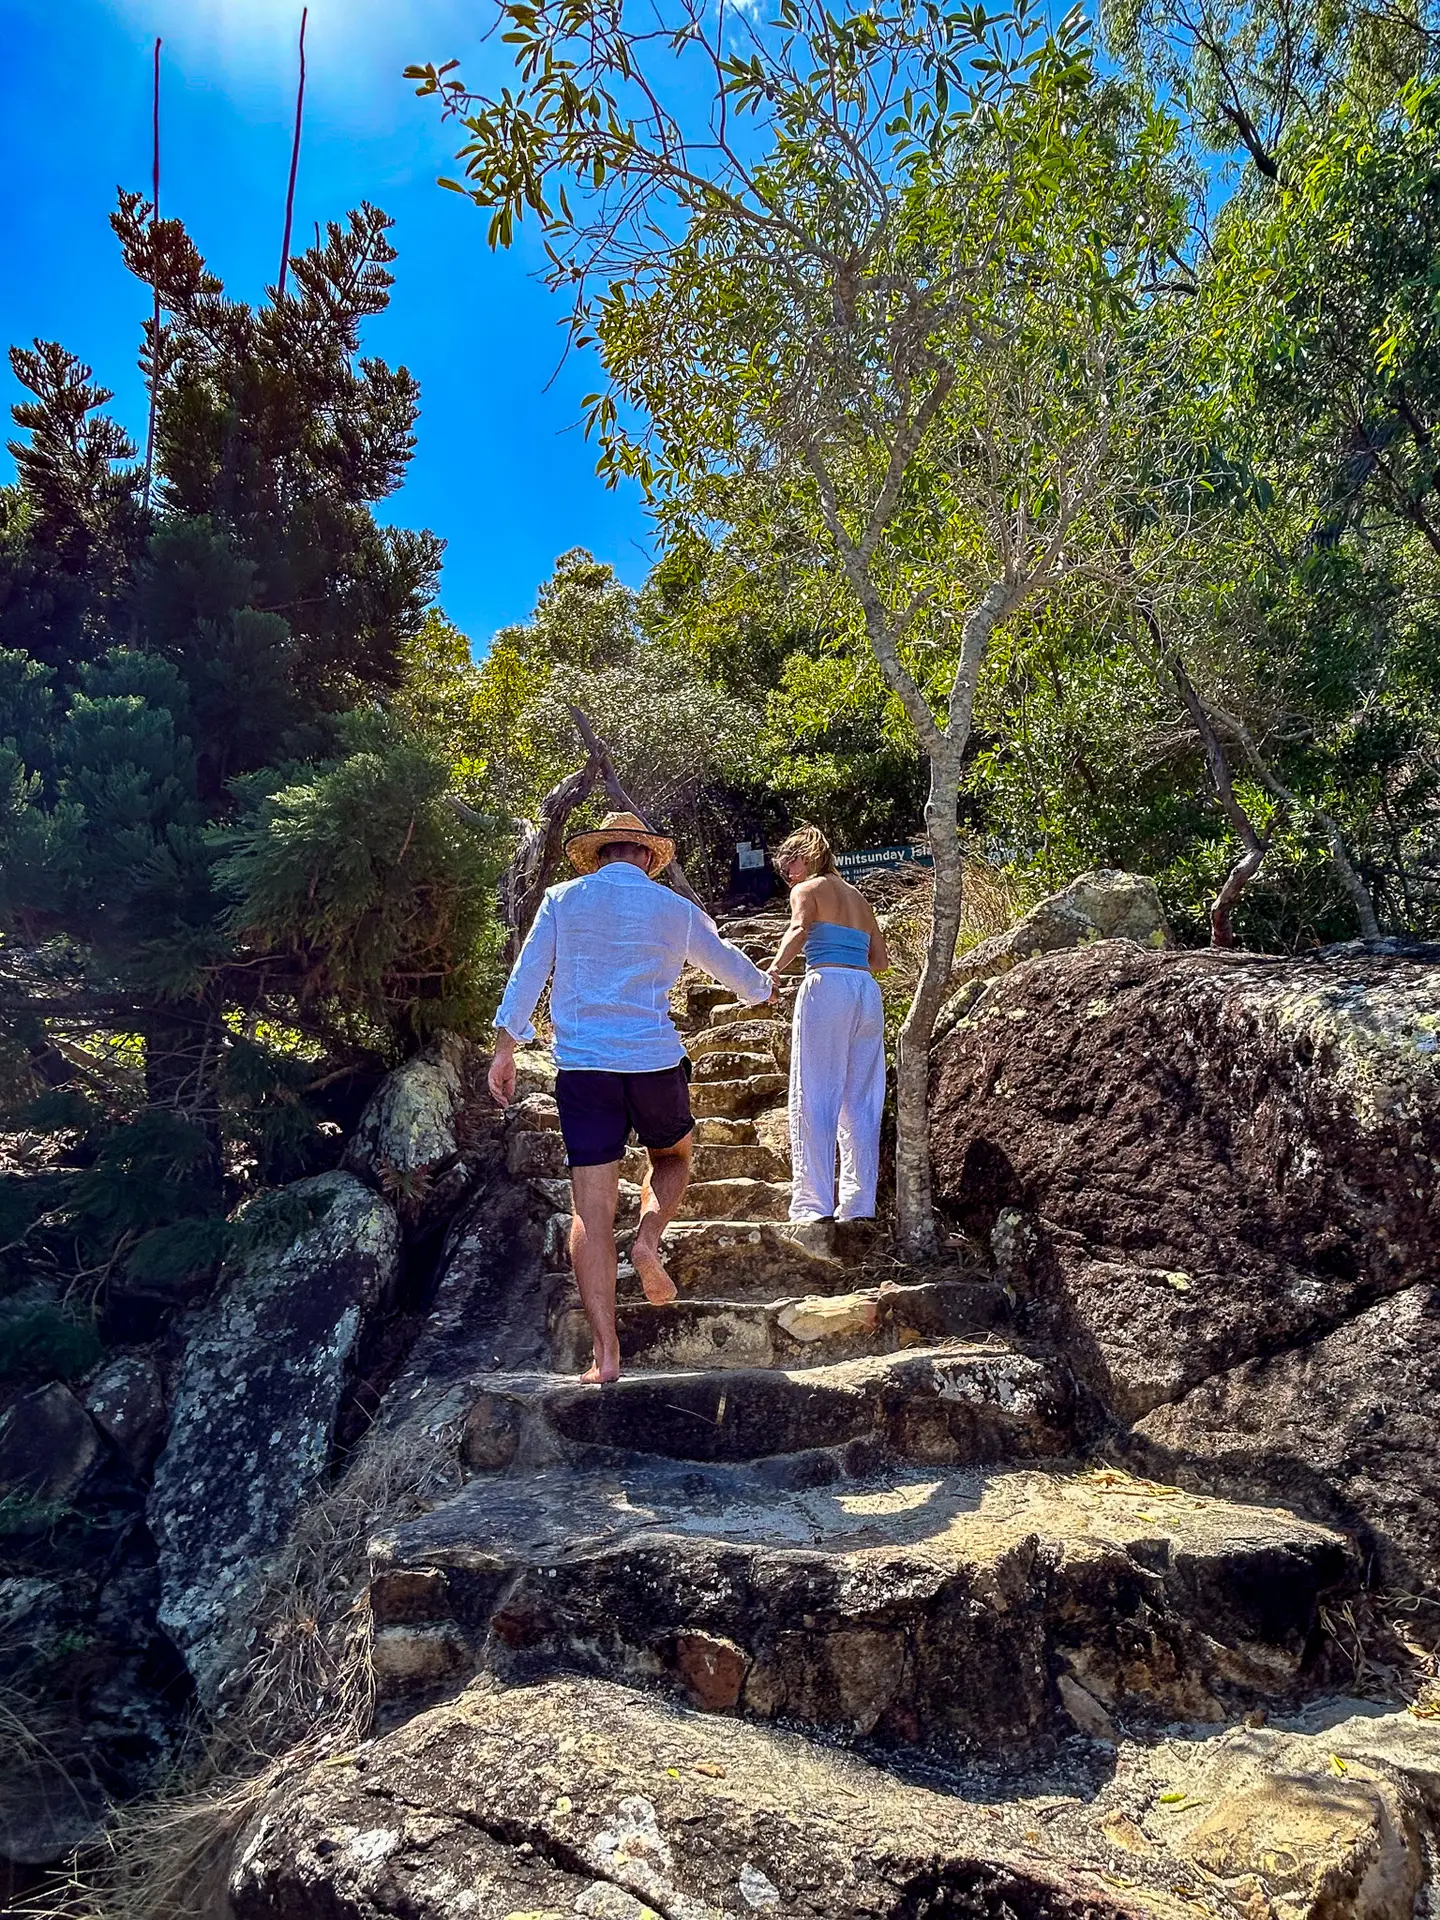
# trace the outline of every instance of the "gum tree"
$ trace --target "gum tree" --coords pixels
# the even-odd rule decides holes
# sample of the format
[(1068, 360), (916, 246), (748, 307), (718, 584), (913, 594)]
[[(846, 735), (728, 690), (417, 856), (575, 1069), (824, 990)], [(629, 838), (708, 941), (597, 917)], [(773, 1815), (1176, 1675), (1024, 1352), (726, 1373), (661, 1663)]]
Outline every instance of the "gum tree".
[(929, 1040), (950, 976), (961, 910), (960, 788), (980, 671), (994, 632), (1076, 570), (1103, 563), (1134, 427), (1154, 388), (1135, 315), (1180, 215), (1165, 169), (1170, 127), (1095, 77), (1078, 15), (1049, 31), (1025, 0), (1007, 11), (884, 0), (843, 17), (810, 0), (780, 0), (774, 17), (681, 0), (660, 15), (622, 0), (510, 0), (501, 8), (518, 84), (490, 97), (472, 94), (453, 65), (410, 72), (464, 128), (462, 191), (488, 212), (491, 245), (508, 245), (525, 215), (537, 219), (576, 345), (598, 345), (608, 384), (586, 406), (605, 475), (638, 478), (665, 524), (715, 520), (736, 483), (763, 477), (792, 491), (813, 529), (813, 563), (844, 578), (869, 650), (908, 718), (929, 768), (925, 818), (935, 865), (934, 914), (923, 969), (899, 1038), (897, 1171), (900, 1238), (912, 1255), (935, 1249), (926, 1118)]

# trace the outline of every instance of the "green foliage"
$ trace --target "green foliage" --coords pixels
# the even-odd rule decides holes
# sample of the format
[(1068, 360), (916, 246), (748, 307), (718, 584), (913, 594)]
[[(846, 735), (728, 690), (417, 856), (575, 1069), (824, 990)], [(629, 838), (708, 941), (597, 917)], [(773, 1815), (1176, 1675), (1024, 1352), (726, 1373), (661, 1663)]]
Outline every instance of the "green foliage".
[[(606, 475), (637, 477), (657, 506), (668, 547), (640, 604), (707, 679), (765, 710), (751, 758), (749, 809), (819, 816), (842, 843), (906, 836), (920, 825), (917, 745), (976, 672), (976, 727), (962, 801), (989, 854), (1031, 885), (1059, 886), (1083, 865), (1122, 864), (1154, 873), (1180, 930), (1198, 940), (1239, 850), (1236, 817), (1269, 840), (1264, 866), (1236, 910), (1240, 938), (1280, 947), (1351, 936), (1367, 893), (1385, 929), (1440, 930), (1440, 717), (1432, 621), (1440, 553), (1436, 260), (1440, 116), (1425, 22), (1291, 0), (1116, 4), (1105, 24), (1138, 84), (1104, 77), (1077, 21), (1046, 34), (1030, 14), (952, 19), (927, 39), (898, 1), (839, 24), (798, 3), (757, 26), (744, 59), (716, 44), (717, 110), (754, 118), (744, 149), (691, 147), (682, 80), (631, 90), (650, 48), (621, 8), (588, 40), (575, 4), (510, 10), (522, 89), (479, 99), (449, 70), (415, 75), (466, 124), (465, 180), (503, 245), (524, 213), (539, 219), (580, 336), (598, 345), (610, 385), (587, 408)], [(507, 645), (495, 654), (494, 689), (532, 726), (534, 657)], [(967, 626), (990, 582), (1019, 582), (983, 656), (966, 670)], [(1220, 148), (1253, 162), (1227, 204), (1206, 155)], [(972, 47), (973, 74), (958, 72), (960, 43), (995, 34), (1005, 47)], [(1195, 704), (1225, 765), (1223, 799)], [(931, 378), (944, 403), (926, 417), (916, 398)], [(676, 37), (677, 72), (705, 32)], [(889, 693), (910, 673), (924, 705)], [(894, 634), (886, 686), (873, 663)], [(863, 110), (888, 86), (887, 118)], [(825, 97), (838, 58), (846, 91)]]
[(98, 1359), (102, 1346), (92, 1321), (79, 1319), (47, 1300), (22, 1307), (17, 1312), (0, 1312), (0, 1377), (15, 1376), (68, 1380), (84, 1374)]
[(452, 770), (447, 761), (424, 743), (403, 737), (378, 740), (310, 771), (309, 777), (258, 795), (236, 824), (225, 831), (216, 882), (234, 898), (227, 924), (244, 945), (282, 957), (299, 975), (301, 999), (328, 998), (375, 1020), (401, 1020), (416, 1037), (436, 1028), (478, 1026), (495, 956), (491, 899), (498, 872), (492, 847), (446, 805)]
[(140, 197), (123, 193), (113, 224), (146, 306), (158, 286), (163, 327), (146, 335), (142, 364), (157, 386), (157, 450), (152, 498), (144, 500), (133, 448), (103, 410), (110, 399), (73, 355), (48, 342), (11, 355), (22, 386), (14, 486), (0, 490), (0, 1002), (7, 1101), (35, 1168), (0, 1185), (5, 1267), (64, 1283), (78, 1273), (106, 1313), (116, 1296), (188, 1297), (244, 1244), (233, 1210), (255, 1188), (313, 1171), (335, 1157), (325, 1086), (395, 1058), (437, 1026), (475, 1027), (489, 1007), (497, 833), (460, 822), (446, 801), (454, 785), (483, 801), (483, 782), (459, 766), (435, 690), (415, 696), (451, 631), (431, 606), (441, 548), (432, 535), (384, 527), (374, 508), (399, 485), (412, 450), (419, 395), (409, 374), (361, 353), (361, 325), (386, 307), (393, 255), (385, 216), (365, 205), (294, 261), (287, 298), (254, 306), (228, 297), (177, 221), (152, 222)]

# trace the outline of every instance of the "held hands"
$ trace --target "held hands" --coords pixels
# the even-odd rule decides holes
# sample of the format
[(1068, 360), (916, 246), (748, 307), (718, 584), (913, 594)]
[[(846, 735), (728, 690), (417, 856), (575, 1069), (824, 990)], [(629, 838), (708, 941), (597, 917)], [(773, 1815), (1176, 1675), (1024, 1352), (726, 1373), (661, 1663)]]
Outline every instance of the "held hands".
[(487, 1077), (487, 1082), (491, 1095), (502, 1108), (507, 1107), (514, 1098), (516, 1083), (515, 1040), (505, 1032), (499, 1036), (495, 1053)]

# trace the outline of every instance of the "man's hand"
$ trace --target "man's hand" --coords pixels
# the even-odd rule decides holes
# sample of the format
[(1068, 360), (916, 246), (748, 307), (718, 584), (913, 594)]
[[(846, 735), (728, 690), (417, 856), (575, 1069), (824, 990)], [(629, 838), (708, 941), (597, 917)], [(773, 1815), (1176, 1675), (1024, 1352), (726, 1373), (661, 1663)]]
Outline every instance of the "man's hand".
[(487, 1083), (493, 1098), (503, 1108), (508, 1106), (514, 1098), (516, 1083), (516, 1069), (515, 1060), (516, 1042), (513, 1036), (502, 1030), (498, 1037), (495, 1051), (487, 1078)]

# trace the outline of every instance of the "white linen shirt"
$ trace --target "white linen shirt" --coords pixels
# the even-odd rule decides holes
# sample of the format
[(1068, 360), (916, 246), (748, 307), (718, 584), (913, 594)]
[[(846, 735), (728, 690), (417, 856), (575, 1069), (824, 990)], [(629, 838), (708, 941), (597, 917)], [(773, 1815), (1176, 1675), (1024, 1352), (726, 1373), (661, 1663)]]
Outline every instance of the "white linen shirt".
[(547, 890), (512, 971), (493, 1023), (524, 1043), (536, 1038), (531, 1019), (547, 980), (554, 974), (550, 1002), (556, 1064), (562, 1069), (647, 1073), (673, 1067), (684, 1057), (684, 1047), (669, 1014), (669, 996), (688, 960), (752, 1005), (769, 999), (770, 980), (738, 949), (723, 940), (707, 914), (627, 861), (617, 861)]

